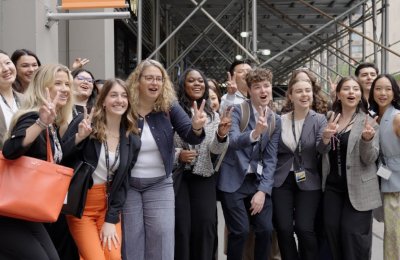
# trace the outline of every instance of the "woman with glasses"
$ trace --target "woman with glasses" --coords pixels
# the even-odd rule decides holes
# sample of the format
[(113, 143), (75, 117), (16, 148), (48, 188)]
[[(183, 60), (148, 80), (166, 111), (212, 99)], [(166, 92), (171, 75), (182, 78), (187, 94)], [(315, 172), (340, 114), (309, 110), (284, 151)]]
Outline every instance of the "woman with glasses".
[(123, 259), (152, 260), (160, 259), (167, 260), (174, 260), (174, 243), (175, 203), (173, 185), (171, 176), (174, 156), (174, 135), (175, 131), (185, 142), (194, 145), (201, 143), (205, 136), (203, 127), (207, 119), (204, 111), (205, 101), (193, 104), (193, 118), (189, 117), (176, 101), (175, 91), (166, 71), (158, 61), (148, 59), (141, 62), (128, 78), (127, 85), (132, 92), (131, 96), (132, 108), (138, 119), (138, 125), (141, 136), (142, 145), (138, 155), (137, 162), (130, 173), (129, 187), (125, 204), (123, 210), (123, 245), (122, 249)]
[(90, 113), (91, 109), (94, 105), (96, 98), (97, 90), (94, 86), (94, 78), (93, 74), (89, 71), (85, 69), (80, 68), (72, 72), (73, 80), (73, 91), (74, 101), (73, 114), (74, 118), (78, 113), (84, 113), (84, 106), (87, 110), (87, 113)]

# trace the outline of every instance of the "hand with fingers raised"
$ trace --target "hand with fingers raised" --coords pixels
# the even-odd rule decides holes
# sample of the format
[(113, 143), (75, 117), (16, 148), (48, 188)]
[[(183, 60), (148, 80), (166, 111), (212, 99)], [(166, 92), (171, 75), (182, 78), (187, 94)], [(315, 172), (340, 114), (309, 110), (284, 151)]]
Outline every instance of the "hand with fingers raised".
[(324, 144), (329, 144), (333, 135), (337, 132), (338, 128), (338, 121), (340, 117), (340, 113), (339, 112), (336, 116), (335, 113), (332, 113), (331, 117), (330, 117), (327, 125), (323, 131), (322, 138)]
[(80, 143), (82, 141), (88, 137), (91, 133), (93, 129), (92, 130), (91, 122), (92, 124), (92, 119), (94, 112), (94, 108), (92, 109), (90, 114), (88, 116), (87, 112), (87, 108), (85, 106), (84, 108), (84, 113), (82, 121), (79, 123), (78, 128), (78, 133), (76, 134), (75, 143), (76, 144)]
[[(364, 124), (364, 128), (362, 132), (362, 138), (364, 141), (368, 141), (372, 140), (375, 134), (375, 131), (373, 127), (368, 121), (369, 114), (366, 114), (365, 122)], [(377, 122), (378, 118), (378, 116), (377, 116), (373, 118), (374, 123), (375, 122)]]
[(57, 105), (60, 93), (58, 91), (54, 99), (51, 99), (50, 92), (48, 88), (46, 88), (46, 100), (45, 100), (43, 105), (39, 108), (39, 118), (38, 120), (40, 125), (47, 126), (50, 124), (52, 124), (55, 120), (57, 114), (56, 109), (56, 105)]
[(85, 65), (90, 62), (90, 60), (86, 58), (81, 58), (79, 57), (75, 59), (73, 64), (72, 65), (72, 70), (80, 69), (81, 68)]
[(228, 77), (227, 86), (227, 90), (228, 94), (234, 95), (237, 90), (238, 90), (237, 85), (237, 80), (236, 82), (237, 77), (235, 71), (232, 76), (230, 72), (227, 72)]
[(192, 128), (196, 135), (200, 135), (202, 132), (203, 127), (205, 124), (207, 120), (207, 116), (205, 112), (204, 113), (205, 102), (207, 101), (203, 100), (200, 106), (200, 108), (197, 107), (197, 103), (195, 100), (193, 103), (194, 114), (192, 118)]
[(258, 115), (259, 115), (257, 120), (255, 128), (252, 133), (254, 139), (258, 139), (258, 138), (261, 134), (267, 130), (268, 126), (268, 124), (266, 114), (268, 114), (268, 112), (269, 108), (267, 106), (264, 110), (262, 106), (259, 106), (257, 109)]
[(217, 135), (220, 139), (224, 139), (227, 135), (230, 129), (232, 122), (232, 114), (234, 107), (230, 107), (232, 108), (227, 108), (223, 113), (221, 119), (220, 117), (220, 122), (218, 126)]

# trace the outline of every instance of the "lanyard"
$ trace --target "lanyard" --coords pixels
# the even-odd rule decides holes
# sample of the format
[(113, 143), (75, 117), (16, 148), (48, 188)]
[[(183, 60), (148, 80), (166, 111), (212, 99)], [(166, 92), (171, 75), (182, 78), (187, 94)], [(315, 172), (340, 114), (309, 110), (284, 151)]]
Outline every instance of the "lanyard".
[(106, 140), (103, 144), (105, 149), (105, 160), (107, 172), (107, 180), (106, 184), (107, 192), (106, 198), (107, 196), (107, 207), (108, 205), (108, 199), (111, 189), (111, 176), (110, 171), (114, 171), (113, 170), (115, 167), (119, 158), (119, 151), (120, 143), (119, 141), (115, 152), (115, 157), (113, 165), (110, 168), (109, 159), (109, 151), (107, 142)]
[[(14, 91), (13, 90), (13, 95), (17, 108), (21, 107), (20, 106), (20, 104), (19, 100)], [(1, 93), (0, 93), (2, 100), (11, 111), (13, 111), (13, 110), (10, 105)]]
[[(292, 113), (291, 119), (292, 117), (292, 131), (296, 145), (295, 154), (297, 150), (298, 159), (298, 161), (296, 155), (294, 158), (299, 166), (302, 166), (303, 163), (302, 158), (302, 149), (301, 138), (304, 127), (304, 125), (305, 119), (304, 120), (300, 134), (298, 142), (296, 141), (297, 137), (296, 136), (295, 125), (294, 114), (294, 110)], [(307, 112), (306, 118), (307, 118), (308, 114)]]
[[(354, 123), (354, 119), (356, 115), (356, 113), (354, 113), (351, 118), (349, 122), (339, 133), (334, 136), (334, 140), (335, 139), (337, 143), (336, 146), (338, 169), (338, 175), (341, 176), (341, 159), (340, 140), (341, 136), (345, 133), (346, 133), (348, 128)], [(334, 142), (332, 142), (333, 144), (334, 146)]]

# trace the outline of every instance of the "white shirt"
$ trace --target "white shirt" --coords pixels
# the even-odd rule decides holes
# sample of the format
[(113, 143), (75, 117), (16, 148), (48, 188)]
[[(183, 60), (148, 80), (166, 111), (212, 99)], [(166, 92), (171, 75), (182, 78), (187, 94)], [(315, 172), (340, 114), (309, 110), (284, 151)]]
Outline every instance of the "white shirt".
[(4, 101), (3, 98), (0, 97), (0, 104), (5, 120), (5, 124), (7, 128), (8, 131), (11, 120), (13, 116), (18, 110), (18, 108), (15, 99), (13, 99), (13, 103), (11, 106), (11, 110), (8, 106)]
[(223, 114), (227, 107), (234, 105), (240, 104), (244, 101), (247, 100), (247, 96), (246, 98), (238, 89), (234, 94), (230, 94), (228, 93), (223, 95), (221, 99), (220, 110), (219, 109), (220, 114)]
[[(102, 184), (107, 182), (107, 170), (105, 156), (105, 149), (103, 144), (102, 144), (99, 158), (97, 166), (92, 176), (93, 176), (93, 183), (96, 184)], [(114, 165), (115, 159), (115, 153), (109, 151), (109, 165), (110, 167)], [(114, 169), (110, 169), (111, 180), (116, 170), (118, 169), (119, 165), (119, 156), (117, 162), (113, 168)]]

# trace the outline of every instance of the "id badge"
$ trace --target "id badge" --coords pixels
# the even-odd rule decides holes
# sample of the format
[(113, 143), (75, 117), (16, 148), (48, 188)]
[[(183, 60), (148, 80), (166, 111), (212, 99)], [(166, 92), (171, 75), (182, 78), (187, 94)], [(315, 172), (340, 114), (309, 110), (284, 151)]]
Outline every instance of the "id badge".
[(257, 166), (257, 174), (262, 175), (263, 171), (263, 165), (260, 163), (258, 163)]
[(297, 183), (302, 182), (306, 180), (306, 175), (305, 170), (301, 169), (296, 171), (295, 172), (295, 178)]
[(378, 170), (377, 173), (377, 175), (387, 180), (389, 179), (392, 173), (392, 172), (387, 166), (381, 165)]

